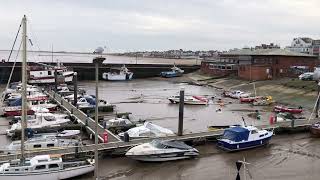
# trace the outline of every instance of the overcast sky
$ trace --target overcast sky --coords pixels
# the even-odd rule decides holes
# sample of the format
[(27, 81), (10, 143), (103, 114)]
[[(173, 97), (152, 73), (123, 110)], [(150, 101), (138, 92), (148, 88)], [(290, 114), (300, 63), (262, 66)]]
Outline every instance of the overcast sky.
[(91, 51), (100, 46), (106, 46), (108, 51), (116, 52), (121, 51), (182, 49), (201, 50), (227, 50), (231, 48), (257, 45), (263, 43), (275, 42), (283, 47), (289, 45), (294, 37), (307, 36), (314, 38), (320, 38), (320, 0), (314, 0), (89, 0), (59, 0), (28, 0), (22, 1), (10, 0), (0, 0), (0, 49), (10, 49), (12, 43), (23, 14), (27, 14), (29, 35), (36, 46), (32, 49), (37, 50), (39, 45), (41, 50), (47, 50), (54, 46), (54, 50), (77, 51)]

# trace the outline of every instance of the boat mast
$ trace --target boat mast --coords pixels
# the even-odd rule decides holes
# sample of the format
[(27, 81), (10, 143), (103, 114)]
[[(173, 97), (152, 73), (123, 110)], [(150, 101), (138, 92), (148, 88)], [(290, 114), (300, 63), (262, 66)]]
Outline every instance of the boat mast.
[(22, 117), (21, 122), (21, 158), (22, 162), (23, 162), (25, 158), (24, 151), (25, 131), (26, 115), (27, 115), (26, 96), (27, 87), (26, 83), (26, 75), (27, 77), (26, 70), (27, 52), (27, 41), (26, 43), (27, 37), (27, 30), (26, 23), (27, 21), (26, 16), (25, 14), (22, 20), (23, 31), (22, 34), (22, 46), (23, 50), (22, 55), (22, 105), (21, 109), (22, 113), (21, 112)]

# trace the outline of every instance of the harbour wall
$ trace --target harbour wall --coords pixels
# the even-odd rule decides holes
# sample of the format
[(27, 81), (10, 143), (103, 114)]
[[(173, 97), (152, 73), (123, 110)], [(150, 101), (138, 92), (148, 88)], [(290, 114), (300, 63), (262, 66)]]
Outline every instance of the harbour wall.
[[(169, 71), (173, 64), (148, 64), (127, 64), (126, 67), (134, 73), (134, 78), (141, 78), (154, 77), (159, 76), (160, 72), (165, 71)], [(95, 80), (95, 68), (93, 63), (63, 63), (67, 68), (74, 71), (78, 73), (78, 80)], [(6, 83), (9, 78), (10, 73), (14, 63), (12, 62), (2, 62), (0, 65), (0, 83)], [(119, 68), (124, 64), (103, 64), (99, 69), (99, 78), (102, 79), (102, 73), (110, 71), (110, 68)], [(11, 81), (20, 81), (21, 77), (21, 62), (17, 62), (15, 66), (13, 75)], [(198, 65), (178, 65), (178, 67), (182, 69), (187, 73), (193, 72), (199, 69), (201, 67)], [(39, 65), (31, 62), (27, 64), (32, 67), (33, 65), (37, 66)], [(56, 64), (47, 63), (45, 64), (52, 65)]]

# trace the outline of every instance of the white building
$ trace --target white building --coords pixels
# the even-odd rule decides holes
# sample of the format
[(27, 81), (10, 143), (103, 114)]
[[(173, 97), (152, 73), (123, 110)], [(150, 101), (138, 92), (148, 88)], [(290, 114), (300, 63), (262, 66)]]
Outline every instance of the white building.
[(297, 37), (299, 38), (294, 38), (291, 44), (292, 45), (285, 48), (285, 49), (295, 52), (303, 53), (307, 54), (311, 54), (313, 53), (312, 44), (313, 39), (305, 37)]

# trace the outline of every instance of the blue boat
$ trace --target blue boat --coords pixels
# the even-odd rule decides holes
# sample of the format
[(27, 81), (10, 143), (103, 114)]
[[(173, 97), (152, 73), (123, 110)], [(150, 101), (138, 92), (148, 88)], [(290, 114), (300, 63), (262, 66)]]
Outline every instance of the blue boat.
[(162, 77), (169, 78), (182, 76), (184, 72), (185, 71), (179, 68), (174, 65), (171, 69), (171, 71), (165, 71), (160, 73), (161, 78)]
[(271, 138), (273, 134), (273, 132), (272, 131), (264, 130), (260, 130), (253, 126), (235, 126), (237, 127), (233, 127), (225, 129), (224, 133), (222, 138), (218, 140), (218, 147), (228, 151), (239, 151), (241, 150), (253, 148), (261, 146), (268, 144), (268, 143)]

